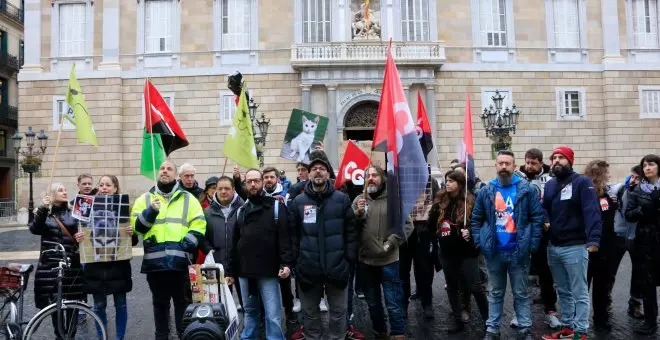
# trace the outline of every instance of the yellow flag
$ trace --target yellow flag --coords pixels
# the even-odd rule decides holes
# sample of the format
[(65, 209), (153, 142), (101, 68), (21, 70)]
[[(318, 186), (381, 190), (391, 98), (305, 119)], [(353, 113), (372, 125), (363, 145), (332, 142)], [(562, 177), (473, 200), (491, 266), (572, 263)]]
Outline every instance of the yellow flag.
[(70, 75), (68, 89), (66, 97), (66, 101), (69, 106), (69, 110), (64, 117), (72, 123), (76, 128), (77, 142), (81, 144), (87, 143), (98, 147), (96, 136), (92, 124), (88, 109), (75, 73), (75, 65), (73, 65)]
[(249, 115), (249, 110), (244, 88), (241, 92), (229, 133), (226, 137), (223, 150), (224, 155), (238, 164), (247, 168), (257, 168), (259, 164), (257, 156), (252, 125)]

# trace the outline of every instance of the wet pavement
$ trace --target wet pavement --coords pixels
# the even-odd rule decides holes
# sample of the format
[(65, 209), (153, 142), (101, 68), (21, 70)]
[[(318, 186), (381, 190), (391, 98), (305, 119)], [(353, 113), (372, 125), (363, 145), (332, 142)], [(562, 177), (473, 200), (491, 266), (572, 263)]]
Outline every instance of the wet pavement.
[[(444, 276), (441, 272), (436, 274), (433, 287), (435, 319), (429, 321), (423, 319), (419, 302), (415, 300), (410, 303), (408, 323), (408, 339), (481, 339), (483, 335), (483, 322), (474, 303), (471, 322), (463, 333), (452, 335), (447, 334), (450, 309), (444, 285)], [(142, 257), (136, 257), (132, 259), (133, 275), (133, 291), (128, 294), (129, 319), (126, 339), (152, 339), (154, 334), (151, 295), (144, 275), (139, 273)], [(590, 334), (589, 339), (660, 339), (660, 334), (650, 337), (641, 337), (632, 332), (633, 326), (640, 322), (627, 316), (631, 269), (630, 260), (627, 254), (621, 264), (613, 292), (612, 331), (608, 334)], [(7, 228), (0, 226), (0, 265), (9, 262), (22, 262), (36, 264), (39, 247), (39, 237), (30, 234), (27, 229)], [(365, 333), (368, 339), (372, 339), (371, 324), (365, 300), (355, 297), (354, 312), (354, 323), (357, 328)], [(505, 302), (505, 309), (501, 331), (503, 339), (515, 339), (516, 332), (508, 326), (514, 312), (510, 289), (508, 286)], [(544, 324), (543, 306), (535, 303), (532, 307), (533, 319), (533, 335), (536, 340), (551, 330)], [(29, 319), (35, 312), (31, 280), (26, 296), (25, 305), (25, 317)], [(112, 299), (108, 298), (108, 306), (110, 339), (114, 339), (114, 318), (112, 310)], [(530, 282), (530, 290), (533, 298), (538, 298), (539, 288)], [(296, 325), (287, 324), (289, 336)]]

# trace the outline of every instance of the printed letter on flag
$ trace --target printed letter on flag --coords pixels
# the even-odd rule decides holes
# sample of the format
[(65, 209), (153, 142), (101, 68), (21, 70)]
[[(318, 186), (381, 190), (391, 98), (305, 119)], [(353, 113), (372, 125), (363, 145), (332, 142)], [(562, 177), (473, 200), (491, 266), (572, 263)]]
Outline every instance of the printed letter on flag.
[(369, 165), (370, 161), (368, 155), (351, 140), (349, 140), (347, 147), (338, 172), (339, 175), (335, 182), (334, 187), (336, 189), (340, 189), (344, 183), (351, 181), (355, 185), (359, 186), (364, 185), (364, 170)]
[(178, 149), (185, 147), (189, 144), (185, 135), (168, 105), (154, 85), (146, 79), (144, 91), (145, 111), (145, 128), (148, 133), (160, 134), (165, 152), (167, 156), (172, 152)]
[(414, 122), (401, 83), (397, 69), (391, 54), (391, 40), (390, 42), (385, 69), (385, 73), (377, 120), (374, 135), (373, 150), (386, 152), (387, 158), (388, 224), (393, 227), (393, 232), (404, 238), (403, 227), (412, 211), (415, 203), (424, 191), (429, 178), (427, 167), (419, 140), (417, 136)]
[(89, 112), (79, 84), (76, 77), (75, 70), (75, 65), (72, 65), (69, 81), (68, 90), (66, 97), (66, 101), (69, 106), (69, 110), (64, 117), (72, 123), (76, 128), (77, 142), (81, 144), (85, 143), (98, 146), (96, 136), (92, 124)]
[(244, 88), (241, 92), (229, 133), (226, 137), (223, 150), (224, 155), (238, 164), (247, 168), (255, 168), (259, 166), (254, 139), (252, 124), (249, 115), (249, 110), (245, 91)]

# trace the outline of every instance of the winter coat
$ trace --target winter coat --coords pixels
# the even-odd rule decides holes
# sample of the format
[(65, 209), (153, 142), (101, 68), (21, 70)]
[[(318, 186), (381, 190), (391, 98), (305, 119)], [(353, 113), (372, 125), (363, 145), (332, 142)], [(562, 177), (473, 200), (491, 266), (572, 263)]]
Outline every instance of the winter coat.
[[(267, 197), (262, 194), (259, 198), (249, 198), (236, 214), (237, 221), (234, 228), (230, 255), (227, 264), (227, 276), (249, 278), (272, 278), (277, 277), (279, 270), (285, 266), (292, 268), (294, 261), (291, 244), (286, 206), (272, 197)], [(275, 204), (279, 204), (278, 218), (276, 222), (274, 209)]]
[(628, 221), (637, 223), (636, 236), (634, 242), (634, 250), (636, 254), (639, 270), (635, 271), (639, 274), (634, 280), (651, 284), (660, 285), (660, 199), (653, 200), (652, 191), (644, 190), (643, 185), (649, 183), (643, 183), (636, 186), (629, 194), (629, 202), (625, 212), (625, 216)]
[[(440, 193), (439, 202), (433, 204), (429, 213), (429, 218), (427, 224), (427, 229), (438, 238), (440, 253), (443, 257), (450, 258), (457, 258), (474, 257), (478, 256), (479, 252), (475, 247), (472, 241), (467, 241), (461, 236), (461, 231), (464, 227), (465, 198), (463, 194), (459, 194), (457, 198), (451, 198), (447, 192)], [(468, 195), (467, 210), (467, 225), (470, 226), (471, 216), (471, 212), (474, 206), (475, 197), (471, 193)], [(448, 221), (449, 228), (445, 225), (443, 229), (444, 221)]]
[(207, 226), (205, 238), (201, 245), (203, 252), (207, 254), (211, 250), (213, 250), (213, 256), (216, 263), (220, 263), (226, 267), (232, 250), (232, 241), (237, 219), (236, 216), (239, 208), (246, 202), (235, 193), (234, 198), (230, 204), (230, 210), (229, 214), (225, 215), (220, 204), (215, 196), (209, 208), (204, 211), (205, 217), (207, 222)]
[(71, 210), (66, 206), (53, 206), (52, 214), (48, 214), (48, 208), (40, 207), (35, 214), (34, 221), (29, 225), (29, 229), (32, 234), (41, 236), (40, 257), (35, 275), (34, 286), (35, 304), (37, 308), (42, 309), (54, 301), (57, 290), (57, 272), (51, 269), (58, 267), (58, 262), (62, 260), (62, 254), (48, 253), (44, 255), (44, 251), (57, 248), (55, 246), (45, 243), (45, 241), (60, 243), (65, 247), (66, 256), (70, 258), (70, 268), (63, 270), (62, 291), (65, 299), (74, 300), (82, 300), (87, 296), (83, 293), (84, 279), (80, 259), (78, 244), (75, 240), (67, 236), (61, 229), (53, 216), (56, 216), (72, 236), (78, 232), (78, 221), (72, 217)]
[(264, 196), (271, 197), (278, 199), (280, 202), (287, 203), (285, 199), (287, 193), (283, 191), (283, 185), (278, 182), (276, 185), (275, 189), (271, 192), (266, 191), (265, 186), (263, 190)]
[[(359, 239), (358, 257), (360, 262), (372, 266), (384, 266), (399, 261), (399, 246), (406, 241), (412, 233), (414, 227), (410, 217), (404, 227), (406, 236), (405, 240), (395, 233), (388, 223), (387, 214), (387, 190), (383, 189), (379, 195), (374, 198), (370, 195), (367, 195), (367, 206), (363, 215), (358, 215), (358, 201), (364, 197), (361, 195), (355, 198), (352, 205), (352, 210), (359, 222), (358, 241)], [(384, 248), (385, 242), (389, 242), (391, 246), (386, 252)]]
[[(527, 182), (514, 175), (512, 183), (516, 186), (516, 196), (514, 210), (515, 225), (517, 230), (516, 239), (516, 246), (512, 253), (514, 258), (521, 258), (535, 252), (539, 247), (544, 217), (544, 213), (539, 200), (537, 191)], [(497, 251), (496, 238), (496, 218), (495, 199), (497, 188), (494, 180), (480, 190), (476, 199), (471, 219), (472, 237), (475, 245), (484, 255), (487, 259), (495, 256)]]
[(308, 181), (303, 194), (299, 195), (289, 203), (289, 211), (291, 216), (290, 229), (294, 231), (294, 255), (296, 259), (296, 275), (302, 290), (307, 291), (318, 285), (330, 284), (338, 288), (345, 288), (348, 284), (351, 268), (355, 263), (357, 254), (356, 247), (356, 221), (349, 197), (344, 193), (334, 190), (332, 181), (328, 181), (325, 191), (321, 193), (314, 192), (312, 183)]
[(519, 168), (519, 172), (516, 173), (525, 177), (522, 177), (531, 183), (532, 185), (538, 189), (540, 194), (539, 198), (542, 199), (544, 192), (545, 184), (552, 178), (550, 174), (551, 168), (547, 164), (542, 164), (542, 168), (541, 173), (537, 174), (531, 174), (526, 172), (524, 165)]
[(615, 216), (615, 221), (614, 228), (615, 232), (618, 236), (623, 237), (627, 240), (634, 240), (636, 233), (636, 223), (628, 221), (625, 217), (625, 212), (630, 200), (630, 194), (634, 189), (635, 186), (630, 186), (629, 180), (629, 176), (625, 182), (614, 185), (610, 187), (610, 195), (617, 197), (618, 206)]
[(194, 197), (199, 199), (202, 195), (204, 193), (204, 189), (203, 188), (199, 186), (198, 182), (196, 180), (192, 188), (186, 188), (180, 180), (179, 181), (179, 187), (193, 195)]
[[(590, 178), (573, 172), (563, 181), (555, 177), (548, 181), (545, 186), (543, 201), (543, 207), (549, 216), (550, 224), (550, 243), (555, 246), (572, 246), (576, 245), (599, 246), (602, 229), (602, 222), (599, 203), (593, 182)], [(566, 191), (562, 195), (562, 190)], [(566, 199), (562, 200), (563, 195)]]

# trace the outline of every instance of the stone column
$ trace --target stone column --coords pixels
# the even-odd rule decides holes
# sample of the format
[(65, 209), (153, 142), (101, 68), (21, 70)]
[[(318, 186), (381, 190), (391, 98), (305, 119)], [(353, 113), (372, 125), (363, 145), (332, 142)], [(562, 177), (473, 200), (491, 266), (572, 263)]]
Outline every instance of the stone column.
[(103, 5), (103, 23), (102, 32), (103, 40), (102, 44), (103, 50), (103, 58), (98, 67), (99, 70), (121, 70), (121, 66), (119, 60), (119, 42), (120, 32), (119, 28), (120, 18), (120, 7), (119, 0), (104, 0)]
[(406, 84), (402, 84), (404, 91), (405, 96), (407, 101), (410, 103), (410, 95), (409, 91), (410, 85)]
[(325, 149), (332, 167), (333, 169), (338, 171), (338, 133), (337, 121), (336, 102), (336, 95), (337, 84), (326, 84), (327, 94), (327, 114), (329, 121), (328, 120), (327, 137), (327, 142), (325, 145)]
[(25, 0), (24, 17), (24, 44), (25, 60), (21, 72), (34, 72), (39, 73), (44, 71), (41, 65), (41, 0)]
[(311, 112), (311, 86), (309, 85), (301, 85), (302, 95), (301, 109), (305, 111)]
[(601, 5), (603, 36), (604, 55), (602, 59), (604, 63), (625, 63), (625, 59), (622, 57), (620, 48), (619, 35), (619, 22), (617, 0), (602, 0)]
[(437, 128), (437, 118), (435, 108), (435, 84), (425, 84), (426, 90), (425, 107), (431, 129), (432, 136), (434, 148), (431, 151), (428, 156), (428, 162), (432, 168), (439, 168), (438, 157), (438, 146), (436, 137), (438, 129)]

